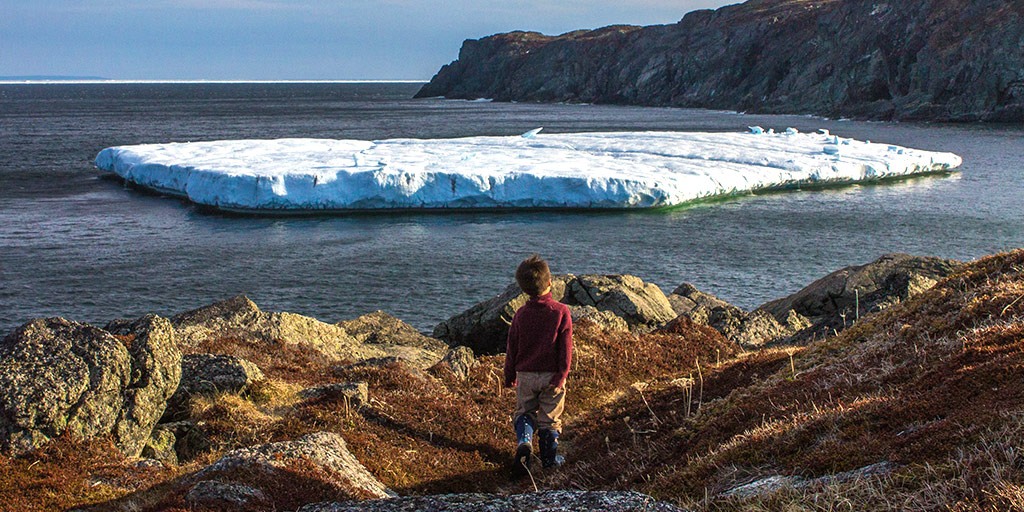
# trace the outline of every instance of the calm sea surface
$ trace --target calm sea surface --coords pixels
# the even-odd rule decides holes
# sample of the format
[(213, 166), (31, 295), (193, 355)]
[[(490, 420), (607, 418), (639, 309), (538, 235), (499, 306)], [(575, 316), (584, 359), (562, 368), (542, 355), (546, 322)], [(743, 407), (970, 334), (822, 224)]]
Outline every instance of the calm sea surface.
[[(792, 292), (827, 272), (893, 251), (970, 260), (991, 253), (1024, 246), (1024, 130), (1019, 126), (897, 124), (832, 121), (792, 116), (760, 116), (693, 110), (604, 106), (512, 104), (410, 99), (417, 84), (108, 84), (102, 85), (0, 85), (0, 334), (34, 317), (54, 315), (94, 323), (153, 312), (166, 316), (244, 292), (265, 310), (287, 310), (333, 322), (381, 309), (424, 329), (500, 291), (511, 282), (515, 264), (533, 251), (547, 257), (557, 273), (633, 273), (670, 291), (684, 281), (747, 308)], [(103, 147), (126, 144), (249, 138), (305, 137), (371, 139), (397, 137), (427, 138), (517, 134), (542, 125), (548, 132), (620, 130), (741, 131), (754, 124), (781, 129), (791, 126), (807, 131), (825, 127), (842, 136), (959, 153), (965, 160), (960, 172), (879, 185), (750, 196), (663, 213), (497, 213), (385, 214), (303, 218), (248, 218), (206, 214), (179, 200), (144, 194), (102, 177), (91, 161)]]

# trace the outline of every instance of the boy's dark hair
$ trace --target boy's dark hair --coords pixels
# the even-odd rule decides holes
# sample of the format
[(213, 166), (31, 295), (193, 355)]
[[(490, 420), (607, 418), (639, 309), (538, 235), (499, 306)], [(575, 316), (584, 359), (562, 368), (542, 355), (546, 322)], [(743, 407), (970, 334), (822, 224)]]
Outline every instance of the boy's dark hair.
[(534, 254), (522, 262), (518, 267), (515, 276), (519, 287), (526, 293), (532, 297), (539, 296), (541, 291), (548, 286), (551, 276), (548, 264), (536, 254)]

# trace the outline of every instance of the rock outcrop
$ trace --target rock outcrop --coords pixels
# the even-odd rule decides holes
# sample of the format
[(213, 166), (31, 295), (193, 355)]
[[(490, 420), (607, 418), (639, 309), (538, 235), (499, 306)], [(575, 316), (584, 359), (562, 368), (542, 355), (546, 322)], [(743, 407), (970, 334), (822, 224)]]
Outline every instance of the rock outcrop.
[[(568, 274), (552, 277), (552, 298), (570, 306), (577, 317), (589, 317), (604, 327), (617, 327), (621, 325), (616, 317), (632, 330), (649, 330), (671, 321), (676, 315), (663, 292), (656, 286), (631, 275), (586, 275), (576, 276)], [(509, 327), (516, 310), (528, 301), (529, 297), (521, 291), (517, 284), (512, 283), (498, 296), (477, 304), (468, 310), (450, 318), (436, 327), (432, 335), (454, 345), (465, 345), (480, 353), (494, 354), (504, 351)], [(595, 312), (608, 312), (603, 315)]]
[(421, 335), (411, 326), (380, 312), (367, 315), (354, 320), (337, 324), (329, 324), (313, 318), (286, 312), (263, 312), (243, 294), (230, 299), (174, 316), (171, 320), (184, 344), (195, 347), (207, 340), (225, 337), (233, 337), (249, 340), (274, 340), (313, 349), (330, 358), (356, 361), (369, 358), (394, 357), (406, 360), (412, 365), (422, 369), (438, 363), (447, 348), (443, 343)]
[[(364, 498), (386, 498), (396, 496), (375, 478), (348, 450), (344, 440), (337, 434), (324, 432), (304, 436), (298, 440), (272, 443), (231, 451), (187, 479), (190, 482), (213, 480), (258, 488), (259, 481), (278, 481), (288, 478), (297, 468), (314, 471), (317, 479), (325, 484), (335, 486), (340, 493), (358, 492)], [(263, 475), (254, 481), (251, 475)]]
[(515, 495), (477, 494), (457, 494), (396, 498), (358, 502), (324, 503), (311, 504), (300, 508), (298, 512), (381, 512), (404, 511), (467, 512), (562, 512), (578, 511), (607, 512), (684, 512), (680, 509), (638, 492), (606, 491), (580, 491), (558, 490)]
[(826, 335), (852, 325), (858, 316), (883, 309), (928, 289), (963, 264), (959, 261), (930, 257), (920, 257), (903, 254), (886, 254), (867, 264), (846, 267), (817, 280), (790, 296), (767, 303), (757, 308), (783, 323), (795, 313), (809, 320), (809, 325), (796, 335), (803, 340)]
[(254, 363), (238, 357), (219, 354), (186, 354), (182, 359), (181, 379), (178, 388), (169, 400), (165, 414), (165, 421), (187, 418), (187, 409), (190, 398), (194, 396), (212, 395), (218, 393), (242, 393), (255, 383), (264, 379), (263, 373)]
[(163, 412), (167, 400), (178, 386), (181, 372), (181, 358), (170, 322), (150, 314), (125, 327), (127, 333), (119, 338), (99, 328), (58, 318), (38, 319), (25, 324), (0, 342), (0, 448), (11, 454), (24, 453), (66, 432), (85, 439), (109, 436), (117, 447), (129, 456), (138, 456)]
[(353, 407), (357, 407), (368, 402), (368, 386), (366, 382), (344, 382), (317, 386), (303, 389), (297, 393), (299, 397), (305, 399), (333, 398), (347, 401)]
[(750, 313), (699, 290), (690, 283), (681, 284), (667, 297), (676, 313), (714, 328), (731, 340), (751, 349), (772, 344), (801, 344), (832, 335), (852, 325), (858, 317), (885, 308), (926, 290), (960, 266), (961, 262), (932, 257), (918, 257), (901, 254), (887, 254), (868, 264), (847, 267), (827, 275), (788, 297), (768, 302)]
[(952, 121), (1024, 121), (1024, 3), (993, 0), (923, 0), (916, 2), (880, 2), (876, 0), (801, 1), (751, 0), (743, 4), (688, 13), (677, 24), (642, 27), (619, 26), (548, 36), (533, 32), (511, 32), (464, 42), (457, 60), (445, 66), (419, 92), (416, 97), (487, 98), (504, 101), (583, 102), (708, 108), (770, 113), (805, 113), (836, 117)]

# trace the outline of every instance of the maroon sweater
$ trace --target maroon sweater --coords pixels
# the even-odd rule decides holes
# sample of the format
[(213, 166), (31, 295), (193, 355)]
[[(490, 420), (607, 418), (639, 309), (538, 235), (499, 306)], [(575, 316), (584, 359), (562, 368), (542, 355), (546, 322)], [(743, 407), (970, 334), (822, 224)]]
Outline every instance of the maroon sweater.
[(556, 387), (563, 386), (569, 371), (572, 355), (572, 320), (568, 307), (552, 299), (551, 293), (532, 298), (515, 313), (509, 329), (504, 370), (504, 378), (506, 386), (512, 386), (516, 379), (516, 371), (547, 372), (555, 372), (551, 384)]

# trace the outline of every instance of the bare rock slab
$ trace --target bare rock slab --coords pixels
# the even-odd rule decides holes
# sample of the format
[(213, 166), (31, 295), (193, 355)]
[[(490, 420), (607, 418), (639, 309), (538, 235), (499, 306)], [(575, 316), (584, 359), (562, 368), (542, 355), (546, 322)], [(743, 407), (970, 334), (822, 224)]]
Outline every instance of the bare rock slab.
[(680, 509), (638, 492), (600, 491), (573, 491), (555, 490), (516, 495), (476, 494), (456, 494), (371, 500), (359, 502), (325, 503), (310, 504), (300, 508), (298, 512), (407, 512), (417, 511), (450, 512), (569, 512), (581, 511), (604, 512), (684, 512)]
[(272, 443), (240, 449), (229, 452), (191, 477), (192, 480), (202, 480), (217, 479), (223, 481), (231, 481), (233, 477), (259, 472), (272, 480), (287, 479), (294, 465), (303, 464), (316, 468), (318, 477), (326, 484), (337, 487), (339, 492), (348, 492), (354, 489), (367, 497), (378, 498), (392, 497), (396, 495), (374, 477), (349, 451), (342, 437), (333, 433), (321, 432), (305, 436), (297, 440)]
[(16, 455), (27, 452), (67, 431), (84, 439), (110, 435), (117, 447), (129, 456), (138, 456), (164, 410), (167, 400), (178, 386), (181, 373), (181, 355), (177, 347), (173, 328), (166, 319), (149, 315), (131, 324), (120, 339), (99, 328), (59, 318), (36, 319), (22, 326), (0, 342), (0, 450)]

